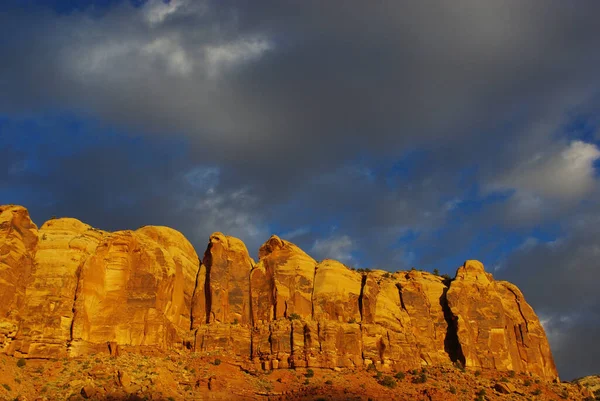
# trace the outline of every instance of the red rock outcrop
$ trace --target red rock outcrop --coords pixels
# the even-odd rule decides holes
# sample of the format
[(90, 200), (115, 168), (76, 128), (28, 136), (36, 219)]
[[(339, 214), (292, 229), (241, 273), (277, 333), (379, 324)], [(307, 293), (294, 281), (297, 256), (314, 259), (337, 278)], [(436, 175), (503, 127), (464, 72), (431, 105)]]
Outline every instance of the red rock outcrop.
[(25, 290), (33, 268), (35, 255), (38, 239), (37, 227), (30, 219), (28, 211), (20, 206), (9, 205), (0, 207), (0, 351), (6, 350), (12, 339), (16, 336), (18, 328), (18, 313), (25, 302)]
[(543, 377), (551, 377), (557, 373), (544, 330), (533, 310), (525, 301), (523, 295), (517, 287), (507, 282), (495, 281), (491, 274), (485, 272), (483, 265), (479, 261), (468, 260), (463, 267), (459, 268), (447, 294), (448, 302), (452, 314), (457, 317), (458, 336), (467, 367), (477, 367), (531, 372)]
[(73, 306), (81, 270), (88, 257), (95, 252), (97, 246), (106, 233), (94, 229), (76, 219), (68, 218), (48, 220), (38, 231), (39, 239), (35, 253), (34, 264), (26, 291), (25, 303), (20, 313), (21, 321), (18, 334), (11, 346), (11, 351), (31, 357), (67, 356), (67, 346), (72, 338), (71, 334), (74, 312)]
[(546, 337), (537, 316), (514, 284), (494, 280), (478, 261), (467, 261), (452, 280), (416, 270), (407, 272), (355, 271), (334, 260), (316, 261), (292, 243), (273, 235), (259, 250), (259, 260), (255, 264), (241, 240), (218, 233), (212, 235), (201, 263), (192, 246), (179, 232), (165, 227), (144, 227), (136, 231), (103, 232), (74, 219), (54, 219), (37, 229), (22, 206), (1, 206), (0, 217), (0, 351), (17, 356), (46, 358), (104, 351), (114, 353), (120, 348), (189, 348), (191, 352), (217, 352), (232, 355), (266, 369), (301, 367), (365, 367), (372, 363), (382, 370), (402, 370), (459, 363), (473, 369), (484, 368), (530, 372), (549, 381), (558, 377)]

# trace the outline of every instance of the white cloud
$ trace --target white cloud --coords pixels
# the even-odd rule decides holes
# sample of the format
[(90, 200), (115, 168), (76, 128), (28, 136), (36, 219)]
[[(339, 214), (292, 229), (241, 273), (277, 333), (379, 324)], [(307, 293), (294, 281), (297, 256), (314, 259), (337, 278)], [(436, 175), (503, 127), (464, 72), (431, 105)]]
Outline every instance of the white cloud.
[(354, 243), (350, 237), (346, 235), (340, 236), (332, 236), (325, 239), (316, 240), (310, 251), (319, 259), (324, 259), (328, 258), (337, 260), (344, 263), (353, 263), (354, 259), (352, 252), (355, 247)]
[[(151, 0), (143, 6), (143, 12), (145, 20), (151, 25), (155, 25), (163, 23), (169, 16), (177, 12), (181, 8), (186, 6), (190, 3), (186, 0), (171, 0), (167, 1), (163, 0)], [(199, 3), (201, 1), (195, 0)]]
[(207, 46), (205, 49), (205, 55), (207, 62), (207, 71), (210, 77), (214, 77), (218, 76), (222, 70), (233, 67), (241, 63), (254, 60), (258, 58), (264, 53), (272, 48), (272, 44), (266, 39), (262, 37), (257, 37), (253, 38), (244, 38), (234, 41), (213, 46)]
[(161, 60), (166, 64), (168, 73), (175, 75), (185, 76), (190, 74), (193, 70), (193, 66), (194, 62), (181, 45), (172, 39), (163, 37), (164, 38), (159, 38), (145, 45), (142, 49), (142, 53), (152, 59), (157, 59)]
[(600, 150), (593, 144), (577, 141), (573, 141), (568, 144), (545, 152), (541, 151), (533, 155), (529, 160), (525, 160), (492, 184), (489, 188), (498, 189), (515, 189), (519, 198), (519, 205), (525, 209), (536, 209), (540, 207), (544, 198), (561, 201), (575, 201), (582, 198), (595, 188), (597, 182), (594, 176), (593, 162), (600, 157)]

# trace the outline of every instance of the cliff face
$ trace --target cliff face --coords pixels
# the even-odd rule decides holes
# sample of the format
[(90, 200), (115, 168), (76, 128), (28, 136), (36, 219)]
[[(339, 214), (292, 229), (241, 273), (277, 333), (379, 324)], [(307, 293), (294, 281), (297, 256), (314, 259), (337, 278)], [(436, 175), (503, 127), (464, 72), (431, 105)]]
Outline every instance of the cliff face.
[(373, 363), (380, 369), (412, 369), (427, 365), (448, 365), (459, 362), (469, 368), (485, 368), (531, 372), (546, 380), (558, 378), (545, 333), (536, 315), (513, 284), (494, 280), (478, 261), (466, 261), (452, 281), (421, 271), (388, 273), (383, 271), (357, 272), (334, 260), (316, 261), (296, 246), (273, 235), (259, 250), (259, 261), (255, 264), (241, 240), (218, 233), (212, 235), (201, 263), (189, 242), (177, 231), (164, 227), (145, 227), (135, 231), (103, 232), (71, 218), (50, 220), (39, 229), (30, 220), (27, 210), (18, 206), (0, 206), (0, 351), (11, 355), (34, 358), (69, 356), (127, 348), (141, 351), (156, 348), (187, 348), (193, 351), (219, 351), (240, 357), (266, 369), (297, 367), (361, 367)]

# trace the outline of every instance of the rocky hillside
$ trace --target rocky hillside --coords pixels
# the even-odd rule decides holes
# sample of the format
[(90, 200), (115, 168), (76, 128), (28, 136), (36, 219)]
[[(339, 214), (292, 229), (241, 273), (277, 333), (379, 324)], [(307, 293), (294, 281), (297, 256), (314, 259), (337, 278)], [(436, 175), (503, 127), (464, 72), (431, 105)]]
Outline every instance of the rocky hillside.
[(557, 373), (542, 325), (516, 285), (494, 280), (479, 261), (466, 261), (452, 280), (416, 270), (391, 273), (379, 270), (358, 272), (334, 260), (316, 261), (292, 243), (273, 236), (260, 248), (258, 262), (253, 261), (242, 241), (219, 233), (213, 234), (201, 261), (185, 236), (167, 227), (144, 227), (134, 231), (103, 232), (72, 218), (52, 219), (38, 229), (23, 206), (0, 206), (0, 352), (12, 357), (28, 359), (75, 358), (93, 354), (150, 353), (154, 350), (224, 355), (259, 370), (294, 368), (373, 368), (383, 372), (404, 371), (426, 367), (463, 366), (472, 371), (480, 369), (531, 374), (544, 381), (557, 380)]

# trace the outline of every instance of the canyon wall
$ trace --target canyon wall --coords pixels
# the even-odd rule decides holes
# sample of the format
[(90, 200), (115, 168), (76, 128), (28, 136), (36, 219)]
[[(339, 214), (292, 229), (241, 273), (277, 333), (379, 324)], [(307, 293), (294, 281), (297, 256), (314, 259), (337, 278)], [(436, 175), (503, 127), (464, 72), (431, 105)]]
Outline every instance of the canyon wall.
[(480, 262), (468, 260), (451, 279), (416, 270), (391, 273), (379, 270), (358, 272), (334, 260), (316, 261), (297, 246), (274, 235), (260, 249), (256, 263), (241, 240), (218, 233), (213, 234), (201, 261), (183, 234), (166, 227), (147, 226), (134, 231), (103, 232), (72, 218), (52, 219), (38, 229), (24, 207), (0, 205), (0, 352), (27, 358), (49, 358), (126, 349), (135, 352), (174, 348), (227, 353), (266, 369), (302, 367), (365, 367), (372, 363), (382, 370), (407, 370), (423, 366), (460, 364), (468, 368), (525, 371), (550, 381), (558, 378), (546, 336), (537, 316), (514, 284), (494, 280)]

